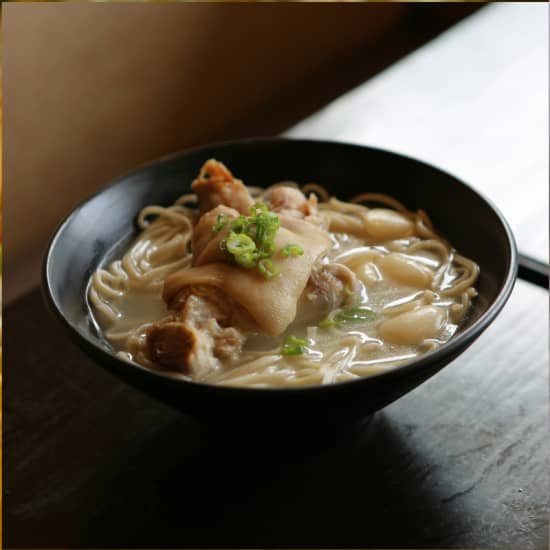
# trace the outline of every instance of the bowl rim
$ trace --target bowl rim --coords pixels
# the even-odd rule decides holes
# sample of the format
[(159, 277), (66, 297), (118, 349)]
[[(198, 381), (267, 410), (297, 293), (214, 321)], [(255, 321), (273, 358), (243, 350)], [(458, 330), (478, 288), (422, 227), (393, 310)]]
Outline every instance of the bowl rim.
[[(183, 149), (140, 164), (109, 181), (95, 192), (77, 204), (61, 221), (53, 232), (47, 246), (42, 265), (41, 281), (42, 293), (49, 308), (81, 348), (103, 368), (96, 354), (105, 355), (109, 363), (114, 362), (125, 369), (137, 369), (147, 377), (160, 378), (190, 388), (242, 395), (253, 393), (259, 395), (289, 395), (344, 391), (348, 388), (371, 384), (377, 380), (412, 375), (421, 370), (440, 365), (432, 374), (449, 363), (470, 345), (492, 322), (505, 305), (514, 287), (518, 272), (517, 246), (509, 224), (493, 201), (456, 176), (430, 163), (393, 150), (337, 140), (309, 139), (276, 136), (272, 137), (249, 137), (240, 139), (219, 141)], [(84, 335), (76, 325), (69, 321), (54, 297), (50, 277), (52, 254), (64, 229), (87, 204), (103, 193), (128, 179), (131, 175), (136, 175), (159, 164), (178, 158), (223, 147), (243, 147), (254, 144), (270, 145), (284, 142), (299, 145), (343, 146), (398, 157), (406, 161), (418, 164), (451, 178), (477, 196), (493, 211), (505, 234), (508, 251), (506, 274), (495, 299), (472, 325), (434, 350), (394, 368), (355, 379), (327, 384), (290, 387), (261, 387), (216, 385), (195, 381), (167, 372), (150, 369), (142, 365), (118, 357)]]

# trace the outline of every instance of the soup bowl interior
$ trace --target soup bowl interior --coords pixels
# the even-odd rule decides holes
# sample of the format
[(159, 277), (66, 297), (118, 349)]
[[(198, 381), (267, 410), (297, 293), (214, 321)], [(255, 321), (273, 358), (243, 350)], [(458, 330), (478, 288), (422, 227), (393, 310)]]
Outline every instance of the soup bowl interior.
[[(313, 424), (322, 429), (355, 421), (385, 406), (427, 379), (465, 350), (485, 329), (503, 306), (512, 289), (516, 272), (516, 252), (512, 235), (505, 221), (495, 207), (468, 186), (447, 173), (422, 162), (382, 150), (340, 143), (279, 139), (253, 139), (195, 149), (160, 160), (120, 177), (74, 210), (60, 226), (52, 238), (44, 263), (43, 290), (48, 303), (79, 346), (99, 364), (120, 378), (150, 395), (197, 417), (242, 426), (298, 426), (309, 430)], [(147, 204), (169, 205), (179, 196), (190, 191), (190, 184), (205, 161), (212, 157), (225, 163), (234, 174), (248, 185), (264, 187), (281, 180), (319, 183), (340, 199), (346, 200), (362, 192), (379, 192), (393, 196), (412, 210), (423, 209), (429, 214), (438, 233), (448, 239), (459, 252), (480, 264), (480, 275), (476, 287), (479, 293), (467, 318), (453, 338), (436, 350), (393, 370), (350, 382), (296, 389), (261, 389), (222, 387), (190, 382), (167, 374), (155, 372), (117, 358), (112, 348), (102, 337), (90, 314), (87, 292), (90, 277), (97, 268), (120, 256), (137, 232), (135, 221), (139, 210)]]

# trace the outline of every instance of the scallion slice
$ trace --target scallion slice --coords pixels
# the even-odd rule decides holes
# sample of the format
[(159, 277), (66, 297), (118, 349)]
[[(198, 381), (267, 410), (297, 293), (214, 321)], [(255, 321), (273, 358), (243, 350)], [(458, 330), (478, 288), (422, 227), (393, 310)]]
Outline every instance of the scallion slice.
[(306, 339), (300, 339), (292, 335), (287, 337), (283, 343), (281, 351), (282, 355), (291, 356), (303, 355), (306, 350), (306, 347), (308, 343)]
[(258, 269), (263, 276), (267, 278), (272, 278), (280, 273), (280, 269), (275, 265), (268, 259), (261, 259), (258, 263)]
[(281, 253), (283, 257), (296, 256), (303, 255), (304, 251), (302, 247), (296, 244), (287, 244), (282, 248)]
[(236, 233), (231, 231), (227, 241), (226, 247), (228, 252), (235, 256), (250, 253), (256, 250), (256, 245), (252, 238), (245, 234), (241, 233)]
[(356, 323), (373, 320), (376, 316), (375, 310), (365, 307), (352, 307), (340, 310), (335, 315), (320, 322), (318, 326), (321, 328), (331, 328), (338, 327), (350, 323)]
[(227, 225), (228, 221), (227, 220), (227, 216), (222, 213), (217, 216), (216, 220), (216, 224), (212, 227), (212, 231), (216, 233), (220, 231)]

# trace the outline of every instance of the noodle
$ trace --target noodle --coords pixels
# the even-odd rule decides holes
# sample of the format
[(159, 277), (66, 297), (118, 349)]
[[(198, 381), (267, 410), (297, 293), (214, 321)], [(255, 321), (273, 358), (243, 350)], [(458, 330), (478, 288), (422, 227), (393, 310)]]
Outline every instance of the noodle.
[[(300, 327), (292, 326), (289, 331), (303, 335), (307, 342), (307, 353), (294, 357), (281, 354), (281, 341), (288, 332), (278, 338), (251, 334), (237, 361), (222, 361), (221, 366), (201, 376), (198, 381), (214, 384), (259, 387), (295, 387), (351, 380), (395, 367), (439, 346), (453, 335), (466, 315), (476, 294), (474, 286), (480, 270), (475, 262), (456, 253), (449, 243), (435, 233), (430, 219), (424, 211), (412, 212), (394, 198), (380, 193), (362, 193), (347, 203), (334, 198), (320, 185), (309, 183), (300, 190), (319, 196), (318, 215), (321, 224), (329, 230), (334, 246), (324, 261), (340, 262), (350, 268), (362, 282), (361, 304), (376, 309), (377, 319), (355, 324), (344, 330), (336, 326), (322, 329), (317, 324)], [(137, 224), (141, 232), (122, 258), (97, 270), (91, 278), (89, 297), (93, 312), (105, 337), (123, 358), (158, 370), (146, 351), (146, 330), (171, 315), (161, 296), (167, 276), (192, 266), (191, 240), (198, 217), (196, 194), (183, 195), (170, 207), (147, 206), (139, 213)], [(407, 335), (392, 342), (382, 337), (381, 333), (392, 334), (393, 324), (421, 315), (437, 324), (437, 333), (412, 344), (407, 341)], [(367, 207), (363, 203), (377, 203), (399, 214), (405, 233), (397, 238), (376, 237), (376, 232), (390, 231), (383, 224), (385, 212)], [(284, 182), (265, 188), (247, 188), (255, 201), (268, 201), (274, 189), (283, 185), (300, 189), (294, 182)], [(392, 272), (392, 266), (379, 260), (390, 257), (404, 265), (404, 270)], [(391, 277), (406, 277), (421, 283), (394, 284)]]

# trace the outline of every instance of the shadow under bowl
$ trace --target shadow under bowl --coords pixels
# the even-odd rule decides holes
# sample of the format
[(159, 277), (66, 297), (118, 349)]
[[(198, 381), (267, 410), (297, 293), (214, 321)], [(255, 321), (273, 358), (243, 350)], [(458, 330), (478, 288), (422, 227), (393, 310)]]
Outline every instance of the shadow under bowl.
[[(149, 164), (119, 178), (77, 207), (61, 224), (51, 240), (44, 263), (43, 288), (46, 300), (78, 345), (99, 364), (129, 384), (162, 401), (200, 419), (223, 425), (264, 431), (293, 429), (303, 433), (313, 430), (323, 432), (354, 424), (405, 394), (429, 378), (463, 352), (489, 325), (506, 302), (513, 288), (517, 270), (516, 247), (507, 223), (495, 207), (470, 187), (449, 174), (425, 163), (394, 153), (367, 147), (334, 142), (271, 138), (222, 143), (185, 151)], [(205, 161), (212, 157), (224, 162), (234, 174), (248, 185), (265, 187), (278, 181), (318, 182), (339, 198), (346, 200), (361, 192), (380, 192), (393, 196), (412, 210), (423, 209), (429, 214), (438, 233), (447, 238), (460, 253), (476, 261), (481, 268), (476, 288), (479, 293), (467, 318), (454, 337), (436, 350), (398, 368), (357, 380), (330, 385), (287, 389), (258, 389), (215, 386), (185, 381), (116, 358), (111, 347), (97, 331), (91, 319), (86, 295), (90, 277), (99, 266), (113, 259), (137, 233), (135, 219), (142, 207), (149, 204), (168, 205), (190, 189), (190, 184)]]

